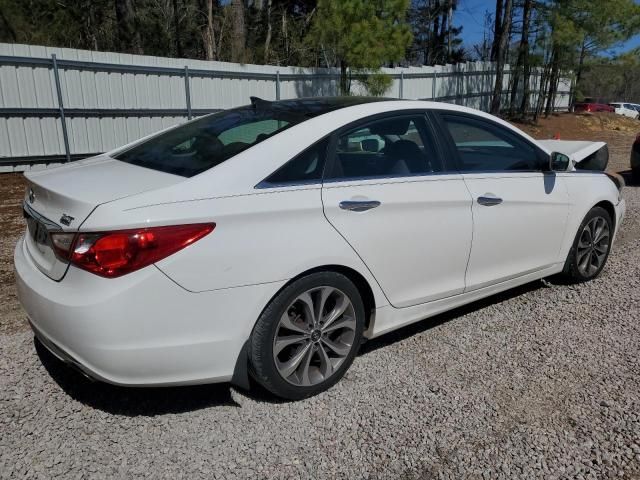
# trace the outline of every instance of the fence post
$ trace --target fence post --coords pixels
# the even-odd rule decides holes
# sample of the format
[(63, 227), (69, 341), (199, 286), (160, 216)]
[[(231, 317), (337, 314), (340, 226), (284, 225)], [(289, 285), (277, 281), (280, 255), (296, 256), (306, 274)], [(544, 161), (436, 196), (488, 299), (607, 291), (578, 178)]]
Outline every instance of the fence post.
[(70, 152), (68, 134), (66, 121), (64, 111), (63, 100), (62, 95), (58, 68), (56, 54), (52, 54), (52, 63), (56, 88), (59, 109), (65, 150), (66, 162), (70, 162)]
[(404, 98), (403, 86), (404, 80), (404, 72), (402, 71), (400, 72), (399, 87), (399, 98), (402, 99)]
[(436, 88), (437, 76), (437, 72), (434, 65), (433, 69), (434, 67), (432, 82), (432, 100), (435, 100), (436, 98)]
[(192, 119), (191, 97), (190, 92), (190, 82), (189, 71), (188, 66), (185, 66), (184, 69), (185, 91), (186, 100), (186, 104), (188, 120)]
[(279, 71), (280, 70), (276, 71), (275, 80), (276, 96), (276, 100), (280, 100), (281, 93), (280, 92), (280, 75)]

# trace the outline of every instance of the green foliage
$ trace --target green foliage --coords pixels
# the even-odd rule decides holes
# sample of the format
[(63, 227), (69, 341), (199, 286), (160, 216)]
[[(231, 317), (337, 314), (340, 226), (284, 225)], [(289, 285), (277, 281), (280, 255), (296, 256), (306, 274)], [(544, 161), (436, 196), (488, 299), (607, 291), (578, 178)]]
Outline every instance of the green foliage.
[(377, 69), (383, 64), (402, 60), (412, 38), (406, 19), (409, 0), (319, 0), (318, 8), (308, 40), (320, 50), (327, 66), (340, 66), (342, 74), (341, 83), (342, 92), (347, 93), (349, 89), (346, 76), (348, 67), (355, 69)]
[(393, 84), (393, 80), (391, 76), (379, 70), (376, 71), (364, 72), (358, 78), (359, 83), (363, 86), (367, 94), (367, 95), (379, 97), (384, 96), (389, 90)]

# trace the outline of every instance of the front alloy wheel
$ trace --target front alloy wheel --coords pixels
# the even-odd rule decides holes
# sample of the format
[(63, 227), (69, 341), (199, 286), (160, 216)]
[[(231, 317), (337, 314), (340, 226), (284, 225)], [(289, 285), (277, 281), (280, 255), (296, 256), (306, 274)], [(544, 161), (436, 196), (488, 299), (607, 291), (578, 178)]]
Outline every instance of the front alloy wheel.
[(591, 209), (581, 223), (566, 261), (563, 273), (571, 282), (583, 282), (595, 278), (603, 269), (610, 251), (613, 232), (613, 224), (610, 214), (603, 208), (598, 206)]
[(597, 216), (590, 219), (587, 224), (583, 227), (578, 243), (576, 252), (577, 258), (577, 267), (581, 274), (586, 277), (593, 277), (602, 267), (609, 251), (610, 237), (610, 229), (606, 219), (600, 216)]
[(273, 393), (286, 399), (300, 399), (316, 394), (330, 387), (340, 379), (353, 361), (362, 339), (365, 317), (363, 303), (357, 288), (347, 277), (336, 272), (319, 272), (298, 279), (281, 291), (269, 304), (256, 323), (250, 342), (250, 361), (253, 374), (257, 381)]

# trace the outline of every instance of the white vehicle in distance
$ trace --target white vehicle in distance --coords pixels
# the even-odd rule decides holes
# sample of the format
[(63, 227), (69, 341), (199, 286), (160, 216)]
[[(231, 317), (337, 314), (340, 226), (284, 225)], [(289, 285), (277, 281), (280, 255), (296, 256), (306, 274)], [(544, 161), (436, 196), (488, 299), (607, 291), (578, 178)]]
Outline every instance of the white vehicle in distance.
[(502, 120), (476, 110), (442, 103), (349, 97), (304, 99), (270, 102), (254, 99), (252, 105), (205, 116), (106, 154), (58, 168), (29, 173), (24, 208), (28, 229), (15, 248), (15, 266), (19, 297), (37, 337), (53, 353), (91, 377), (114, 384), (137, 386), (228, 382), (247, 387), (249, 375), (277, 396), (297, 400), (327, 389), (344, 375), (363, 341), (467, 303), (534, 280), (560, 273), (576, 283), (595, 278), (603, 269), (626, 207), (617, 185), (602, 171), (608, 158), (606, 144), (590, 142), (537, 141)]
[(612, 103), (608, 104), (615, 109), (615, 113), (621, 115), (636, 119), (640, 116), (640, 113), (634, 105), (629, 103), (617, 102)]

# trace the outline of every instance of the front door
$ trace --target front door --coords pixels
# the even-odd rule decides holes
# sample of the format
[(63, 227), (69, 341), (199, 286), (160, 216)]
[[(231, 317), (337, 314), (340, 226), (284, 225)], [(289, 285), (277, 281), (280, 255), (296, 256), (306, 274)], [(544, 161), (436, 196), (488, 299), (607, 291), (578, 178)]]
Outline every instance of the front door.
[(441, 115), (443, 123), (450, 135), (464, 180), (473, 199), (473, 243), (466, 278), (467, 291), (476, 289), (549, 267), (559, 262), (559, 252), (564, 235), (569, 206), (568, 192), (562, 178), (552, 172), (543, 172), (546, 155), (524, 137), (506, 127), (482, 118), (452, 113)]

